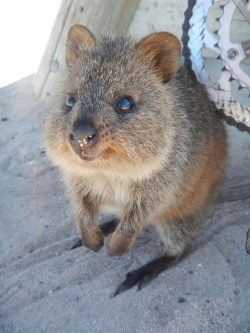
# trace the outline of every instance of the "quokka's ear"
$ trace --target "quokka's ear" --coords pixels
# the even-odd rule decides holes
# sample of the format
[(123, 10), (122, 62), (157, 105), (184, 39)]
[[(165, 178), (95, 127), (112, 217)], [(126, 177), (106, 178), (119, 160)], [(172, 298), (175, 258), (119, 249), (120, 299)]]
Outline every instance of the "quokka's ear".
[(146, 37), (139, 42), (139, 46), (138, 51), (150, 68), (154, 70), (160, 79), (165, 82), (169, 81), (174, 75), (178, 70), (180, 66), (181, 56), (181, 45), (179, 41), (173, 34), (166, 32), (158, 32), (150, 35)]
[(70, 29), (68, 33), (65, 51), (65, 56), (66, 64), (69, 66), (74, 66), (75, 63), (77, 59), (84, 50), (95, 46), (95, 41), (94, 37), (90, 31), (86, 28), (83, 26), (79, 25), (75, 25), (70, 28)]

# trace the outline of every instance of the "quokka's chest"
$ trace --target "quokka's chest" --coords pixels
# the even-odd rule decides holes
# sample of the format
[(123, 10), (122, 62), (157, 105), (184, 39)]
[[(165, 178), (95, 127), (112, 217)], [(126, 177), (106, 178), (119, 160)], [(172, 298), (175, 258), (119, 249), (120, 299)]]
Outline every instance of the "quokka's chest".
[(133, 198), (133, 191), (131, 190), (131, 186), (128, 181), (124, 180), (124, 181), (119, 179), (113, 178), (100, 177), (97, 176), (92, 178), (92, 179), (88, 181), (88, 185), (92, 198), (97, 200), (101, 206), (107, 206), (120, 208), (126, 206)]

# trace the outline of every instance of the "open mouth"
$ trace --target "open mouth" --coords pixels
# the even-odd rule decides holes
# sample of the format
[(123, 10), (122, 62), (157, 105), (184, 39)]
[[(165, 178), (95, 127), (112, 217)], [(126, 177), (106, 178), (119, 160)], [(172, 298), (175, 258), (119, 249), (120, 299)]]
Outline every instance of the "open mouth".
[(85, 147), (82, 145), (72, 144), (71, 142), (70, 147), (73, 153), (77, 155), (82, 161), (87, 161), (89, 162), (94, 160), (98, 158), (102, 151), (103, 150), (99, 148), (101, 147), (90, 147), (90, 150), (89, 147)]
[(98, 157), (99, 156), (99, 152), (93, 152), (93, 154), (91, 154), (87, 153), (84, 149), (78, 146), (71, 145), (71, 147), (73, 151), (81, 160), (86, 161), (92, 161)]
[(92, 155), (86, 154), (83, 152), (79, 153), (78, 152), (78, 156), (81, 157), (79, 158), (85, 161), (92, 161), (99, 155)]

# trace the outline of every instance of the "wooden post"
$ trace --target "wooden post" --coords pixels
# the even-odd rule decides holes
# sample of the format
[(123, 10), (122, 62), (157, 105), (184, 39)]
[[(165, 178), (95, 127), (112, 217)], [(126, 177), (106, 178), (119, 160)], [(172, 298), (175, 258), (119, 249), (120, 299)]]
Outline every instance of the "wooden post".
[(57, 74), (65, 63), (64, 56), (64, 52), (68, 30), (74, 24), (80, 24), (84, 25), (94, 33), (100, 33), (103, 29), (112, 27), (116, 30), (118, 34), (127, 29), (128, 26), (139, 4), (140, 0), (62, 0), (62, 2), (55, 22), (43, 57), (37, 73), (34, 78), (33, 85), (35, 93), (40, 96), (42, 100), (47, 101), (52, 93)]

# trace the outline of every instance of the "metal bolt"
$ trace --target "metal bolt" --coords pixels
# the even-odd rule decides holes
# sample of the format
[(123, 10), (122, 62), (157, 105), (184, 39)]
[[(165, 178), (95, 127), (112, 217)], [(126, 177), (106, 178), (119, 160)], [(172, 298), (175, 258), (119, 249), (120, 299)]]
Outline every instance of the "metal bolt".
[(236, 60), (238, 57), (239, 53), (237, 49), (232, 48), (228, 50), (227, 53), (227, 57), (231, 60)]
[(59, 69), (60, 67), (59, 62), (57, 60), (53, 60), (50, 64), (50, 69), (52, 73), (56, 73)]

